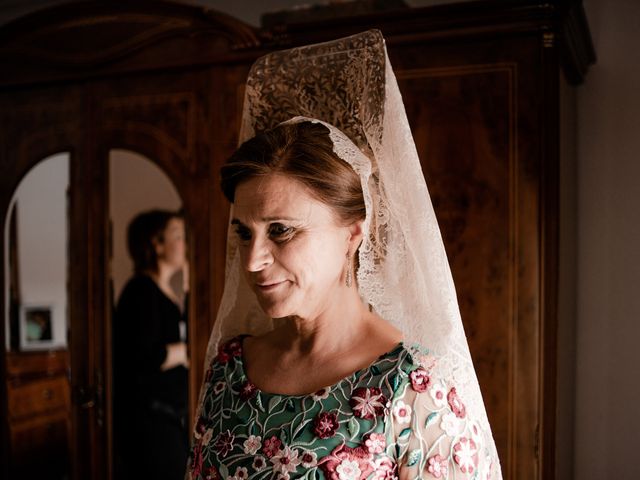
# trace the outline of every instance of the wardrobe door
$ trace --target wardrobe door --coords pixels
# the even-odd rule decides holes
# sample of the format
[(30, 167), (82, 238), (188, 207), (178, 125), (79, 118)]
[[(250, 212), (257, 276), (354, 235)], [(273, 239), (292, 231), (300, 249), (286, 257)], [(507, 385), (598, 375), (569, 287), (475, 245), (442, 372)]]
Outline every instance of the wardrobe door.
[(82, 118), (83, 93), (81, 89), (51, 88), (20, 89), (0, 95), (0, 170), (0, 208), (3, 230), (0, 240), (1, 264), (7, 266), (0, 276), (3, 309), (2, 350), (2, 414), (3, 446), (2, 467), (8, 478), (78, 478), (90, 478), (92, 461), (100, 467), (100, 452), (92, 448), (101, 434), (96, 416), (99, 381), (95, 366), (94, 318), (90, 310), (91, 292), (87, 287), (88, 265), (91, 251), (84, 191), (88, 182), (85, 152), (86, 146)]

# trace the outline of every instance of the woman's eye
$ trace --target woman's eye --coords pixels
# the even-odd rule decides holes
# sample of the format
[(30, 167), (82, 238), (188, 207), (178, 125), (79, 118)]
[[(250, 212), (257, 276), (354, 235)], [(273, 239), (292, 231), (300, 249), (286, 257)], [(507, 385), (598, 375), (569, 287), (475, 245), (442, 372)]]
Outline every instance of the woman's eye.
[(269, 230), (269, 234), (277, 239), (288, 238), (294, 233), (294, 229), (281, 224), (273, 224)]
[(244, 241), (248, 241), (251, 239), (251, 235), (249, 230), (245, 228), (238, 227), (234, 230), (240, 240)]

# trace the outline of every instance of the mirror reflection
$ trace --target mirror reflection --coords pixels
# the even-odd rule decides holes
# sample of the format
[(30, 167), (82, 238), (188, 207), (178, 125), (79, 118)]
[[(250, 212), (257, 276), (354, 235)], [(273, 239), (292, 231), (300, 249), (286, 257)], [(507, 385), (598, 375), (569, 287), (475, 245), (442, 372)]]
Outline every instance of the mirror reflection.
[(60, 153), (44, 159), (33, 167), (22, 180), (12, 197), (4, 230), (7, 261), (5, 265), (5, 298), (9, 299), (5, 313), (7, 380), (11, 458), (10, 474), (19, 473), (20, 478), (40, 478), (37, 469), (47, 463), (47, 478), (61, 479), (69, 477), (70, 399), (68, 342), (68, 215), (69, 153)]
[(113, 234), (112, 280), (114, 289), (113, 344), (113, 382), (115, 475), (117, 479), (136, 478), (183, 478), (188, 448), (188, 403), (187, 302), (189, 280), (186, 250), (186, 227), (180, 208), (181, 201), (174, 187), (164, 173), (148, 159), (136, 153), (123, 150), (113, 150), (110, 155), (110, 210)]

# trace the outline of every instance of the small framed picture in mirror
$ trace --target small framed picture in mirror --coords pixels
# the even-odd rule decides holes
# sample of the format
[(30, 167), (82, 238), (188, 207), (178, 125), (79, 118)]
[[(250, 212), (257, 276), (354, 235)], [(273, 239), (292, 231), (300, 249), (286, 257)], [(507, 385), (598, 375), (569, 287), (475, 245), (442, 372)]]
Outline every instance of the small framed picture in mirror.
[(20, 348), (23, 350), (29, 350), (46, 349), (54, 346), (54, 339), (53, 316), (54, 308), (52, 304), (31, 304), (21, 306), (20, 325)]

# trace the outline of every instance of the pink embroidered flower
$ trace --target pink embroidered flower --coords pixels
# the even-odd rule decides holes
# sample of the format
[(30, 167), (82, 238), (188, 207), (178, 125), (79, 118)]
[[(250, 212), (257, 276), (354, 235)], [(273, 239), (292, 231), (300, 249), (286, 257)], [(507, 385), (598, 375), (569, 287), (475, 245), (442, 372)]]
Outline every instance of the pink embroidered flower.
[(280, 439), (275, 436), (273, 436), (268, 439), (264, 440), (262, 448), (263, 453), (269, 458), (273, 457), (282, 447), (282, 443)]
[(257, 390), (256, 386), (249, 381), (248, 380), (244, 382), (240, 388), (240, 394), (239, 394), (241, 399), (246, 401), (256, 395), (257, 391)]
[(472, 439), (463, 437), (453, 446), (454, 460), (458, 465), (463, 473), (473, 474), (477, 467), (478, 461), (478, 452), (475, 443)]
[(254, 459), (252, 466), (256, 471), (260, 471), (264, 469), (267, 465), (266, 460), (263, 456), (257, 455)]
[(480, 428), (477, 422), (472, 420), (469, 424), (469, 430), (471, 434), (471, 437), (476, 444), (477, 445), (483, 444), (482, 443), (482, 436)]
[(202, 446), (199, 442), (194, 448), (191, 460), (191, 467), (193, 477), (197, 477), (201, 474), (203, 463)]
[(435, 384), (429, 391), (430, 395), (432, 398), (436, 407), (440, 408), (446, 405), (446, 392), (444, 388), (441, 384)]
[(361, 472), (360, 467), (357, 461), (353, 460), (343, 460), (336, 468), (336, 472), (341, 480), (358, 480), (361, 476)]
[(393, 409), (393, 413), (396, 419), (399, 424), (406, 424), (410, 423), (412, 408), (401, 400), (396, 402), (396, 403)]
[(246, 480), (248, 477), (248, 471), (246, 467), (237, 467), (235, 472), (233, 478), (237, 480)]
[(325, 439), (333, 437), (337, 431), (339, 427), (339, 423), (337, 419), (337, 415), (332, 412), (321, 412), (314, 418), (314, 432), (316, 436), (322, 439)]
[(413, 390), (420, 393), (426, 391), (430, 384), (430, 378), (427, 372), (424, 368), (420, 367), (410, 373), (410, 379)]
[(387, 404), (387, 399), (382, 393), (381, 389), (377, 387), (371, 387), (369, 388), (358, 388), (354, 391), (350, 400), (350, 405), (355, 415), (363, 419), (372, 419), (376, 416), (380, 416), (384, 414), (384, 410)]
[(218, 354), (216, 358), (218, 363), (225, 364), (233, 357), (237, 357), (241, 355), (242, 351), (241, 342), (239, 338), (235, 338), (221, 345), (218, 350)]
[(211, 466), (206, 469), (205, 474), (205, 480), (222, 480), (222, 478), (219, 472), (215, 466)]
[(466, 410), (464, 404), (462, 403), (457, 395), (455, 387), (450, 389), (450, 390), (447, 396), (448, 403), (453, 413), (459, 418), (464, 418), (466, 414)]
[(250, 435), (243, 443), (244, 450), (244, 454), (255, 455), (262, 445), (261, 437), (259, 436)]
[(194, 435), (197, 440), (200, 439), (207, 429), (206, 422), (205, 418), (201, 417), (199, 417), (196, 423), (196, 425), (194, 429)]
[(374, 469), (374, 473), (370, 480), (397, 480), (397, 464), (394, 464), (390, 458), (386, 456), (375, 460), (373, 467)]
[(291, 449), (289, 446), (285, 446), (284, 449), (279, 450), (270, 460), (273, 465), (273, 469), (274, 473), (280, 473), (283, 475), (289, 475), (290, 472), (294, 472), (297, 470), (297, 466), (301, 463), (301, 459), (299, 458), (299, 451)]
[(443, 415), (441, 421), (440, 425), (441, 429), (445, 431), (448, 436), (454, 437), (460, 434), (464, 428), (463, 421), (457, 417), (454, 413), (448, 412), (447, 414)]
[(311, 451), (305, 450), (302, 454), (300, 458), (301, 458), (301, 463), (304, 468), (311, 468), (316, 466), (317, 464), (317, 455), (316, 453)]
[(234, 357), (239, 357), (242, 353), (242, 346), (241, 342), (239, 338), (235, 338), (226, 343), (225, 348), (226, 353)]
[(323, 471), (328, 480), (365, 480), (373, 470), (373, 456), (362, 446), (351, 448), (342, 444), (337, 447), (328, 455), (321, 459), (318, 464)]
[(219, 381), (214, 384), (213, 389), (214, 394), (217, 395), (221, 393), (225, 388), (225, 382), (221, 381)]
[(433, 477), (438, 478), (446, 478), (448, 475), (448, 464), (447, 460), (442, 458), (440, 454), (436, 454), (427, 460), (427, 470)]
[(233, 448), (233, 443), (235, 436), (228, 429), (227, 431), (219, 434), (214, 444), (214, 447), (221, 457), (225, 457)]
[(369, 453), (376, 454), (382, 453), (386, 446), (386, 440), (384, 434), (374, 433), (369, 433), (365, 438), (364, 443)]
[(324, 400), (324, 399), (328, 398), (330, 391), (330, 387), (325, 387), (321, 389), (312, 394), (312, 397), (314, 401)]
[(230, 356), (225, 350), (225, 345), (220, 345), (218, 349), (218, 353), (216, 358), (217, 362), (221, 364), (227, 364), (231, 357)]

